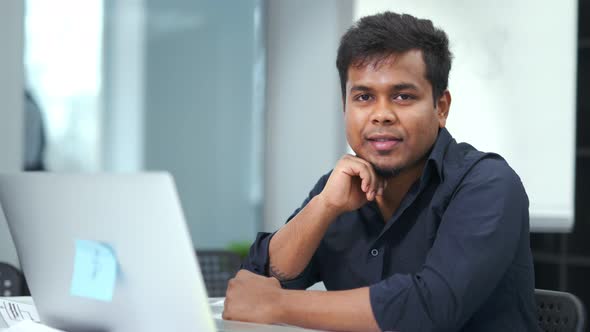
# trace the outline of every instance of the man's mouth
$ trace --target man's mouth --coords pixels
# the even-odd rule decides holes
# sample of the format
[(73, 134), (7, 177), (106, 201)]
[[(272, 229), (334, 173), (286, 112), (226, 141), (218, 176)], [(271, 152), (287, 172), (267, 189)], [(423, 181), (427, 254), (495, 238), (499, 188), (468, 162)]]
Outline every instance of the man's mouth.
[(403, 141), (403, 140), (397, 137), (390, 135), (372, 135), (367, 138), (371, 145), (376, 151), (381, 152), (386, 152), (390, 151)]

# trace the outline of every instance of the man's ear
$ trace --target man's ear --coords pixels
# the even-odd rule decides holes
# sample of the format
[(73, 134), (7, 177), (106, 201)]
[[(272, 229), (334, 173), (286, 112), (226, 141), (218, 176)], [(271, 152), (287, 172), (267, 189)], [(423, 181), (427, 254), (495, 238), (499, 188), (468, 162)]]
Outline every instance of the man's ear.
[(448, 116), (450, 108), (451, 102), (451, 95), (449, 91), (450, 90), (445, 90), (439, 99), (437, 100), (436, 105), (436, 110), (439, 124), (439, 128), (444, 128), (446, 125), (446, 120)]

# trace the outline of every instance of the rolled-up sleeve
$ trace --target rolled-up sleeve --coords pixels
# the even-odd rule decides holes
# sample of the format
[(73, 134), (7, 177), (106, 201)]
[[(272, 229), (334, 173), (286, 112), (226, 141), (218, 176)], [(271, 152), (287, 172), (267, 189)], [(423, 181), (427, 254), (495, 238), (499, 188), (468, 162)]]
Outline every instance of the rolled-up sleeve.
[(245, 269), (257, 274), (262, 275), (268, 276), (269, 254), (268, 255), (270, 241), (274, 233), (261, 232), (257, 234), (256, 239), (250, 248), (249, 255), (243, 260), (241, 268)]
[[(242, 263), (242, 268), (260, 275), (269, 276), (269, 247), (270, 241), (275, 233), (260, 232), (251, 247), (248, 255)], [(317, 272), (314, 266), (315, 255), (305, 269), (299, 276), (291, 280), (281, 282), (282, 288), (297, 289), (304, 289), (308, 287), (312, 284), (318, 281)], [(309, 202), (312, 198), (320, 193), (323, 189), (331, 172), (321, 177), (310, 192), (299, 208), (296, 209), (286, 221), (286, 224), (297, 215)]]
[(521, 235), (528, 223), (528, 200), (520, 179), (502, 159), (484, 159), (474, 166), (457, 188), (442, 218), (435, 239), (422, 270), (414, 274), (396, 274), (370, 287), (370, 301), (375, 318), (382, 330), (419, 331), (458, 331), (490, 295), (497, 286), (516, 256)]

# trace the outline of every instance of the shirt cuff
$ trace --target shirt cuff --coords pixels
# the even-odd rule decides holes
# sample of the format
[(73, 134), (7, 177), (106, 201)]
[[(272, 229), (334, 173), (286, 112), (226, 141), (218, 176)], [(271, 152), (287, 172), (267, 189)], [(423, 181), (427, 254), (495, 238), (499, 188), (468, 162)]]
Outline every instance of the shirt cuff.
[(268, 276), (269, 258), (269, 244), (271, 240), (275, 233), (260, 232), (258, 233), (255, 241), (250, 248), (249, 254), (243, 262), (240, 268), (248, 270), (259, 275)]
[[(272, 238), (276, 233), (270, 233), (260, 232), (252, 246), (251, 246), (249, 254), (241, 265), (241, 268), (248, 270), (259, 275), (267, 276), (267, 277), (271, 276), (269, 272), (269, 265), (270, 261), (269, 256), (269, 245)], [(293, 279), (280, 282), (282, 287), (286, 289), (305, 289), (317, 282), (317, 277), (314, 277), (313, 262), (313, 258), (302, 273)]]
[(317, 281), (312, 277), (313, 273), (312, 274), (313, 266), (313, 258), (304, 270), (300, 275), (293, 279), (280, 282), (283, 289), (297, 289), (301, 290), (306, 289), (312, 285)]
[(377, 283), (370, 286), (369, 290), (370, 294), (370, 302), (374, 317), (379, 326), (382, 331), (387, 331), (396, 330), (403, 326), (403, 320), (404, 316), (410, 314), (407, 310), (412, 305), (412, 299), (409, 295), (411, 285), (411, 281), (407, 278), (401, 278), (394, 276)]

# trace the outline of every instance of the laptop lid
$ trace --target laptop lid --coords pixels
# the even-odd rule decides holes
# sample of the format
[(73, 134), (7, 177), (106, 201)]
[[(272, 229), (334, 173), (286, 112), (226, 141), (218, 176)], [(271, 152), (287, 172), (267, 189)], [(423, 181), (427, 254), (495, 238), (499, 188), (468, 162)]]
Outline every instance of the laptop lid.
[[(42, 321), (49, 326), (69, 331), (145, 331), (215, 331), (215, 324), (212, 318), (203, 281), (172, 177), (166, 173), (126, 174), (91, 174), (18, 173), (0, 175), (0, 199), (18, 254), (20, 262)], [(110, 288), (108, 274), (113, 258), (116, 262), (116, 276)], [(90, 269), (91, 276), (80, 279)], [(99, 282), (87, 279), (95, 277), (102, 278)]]

